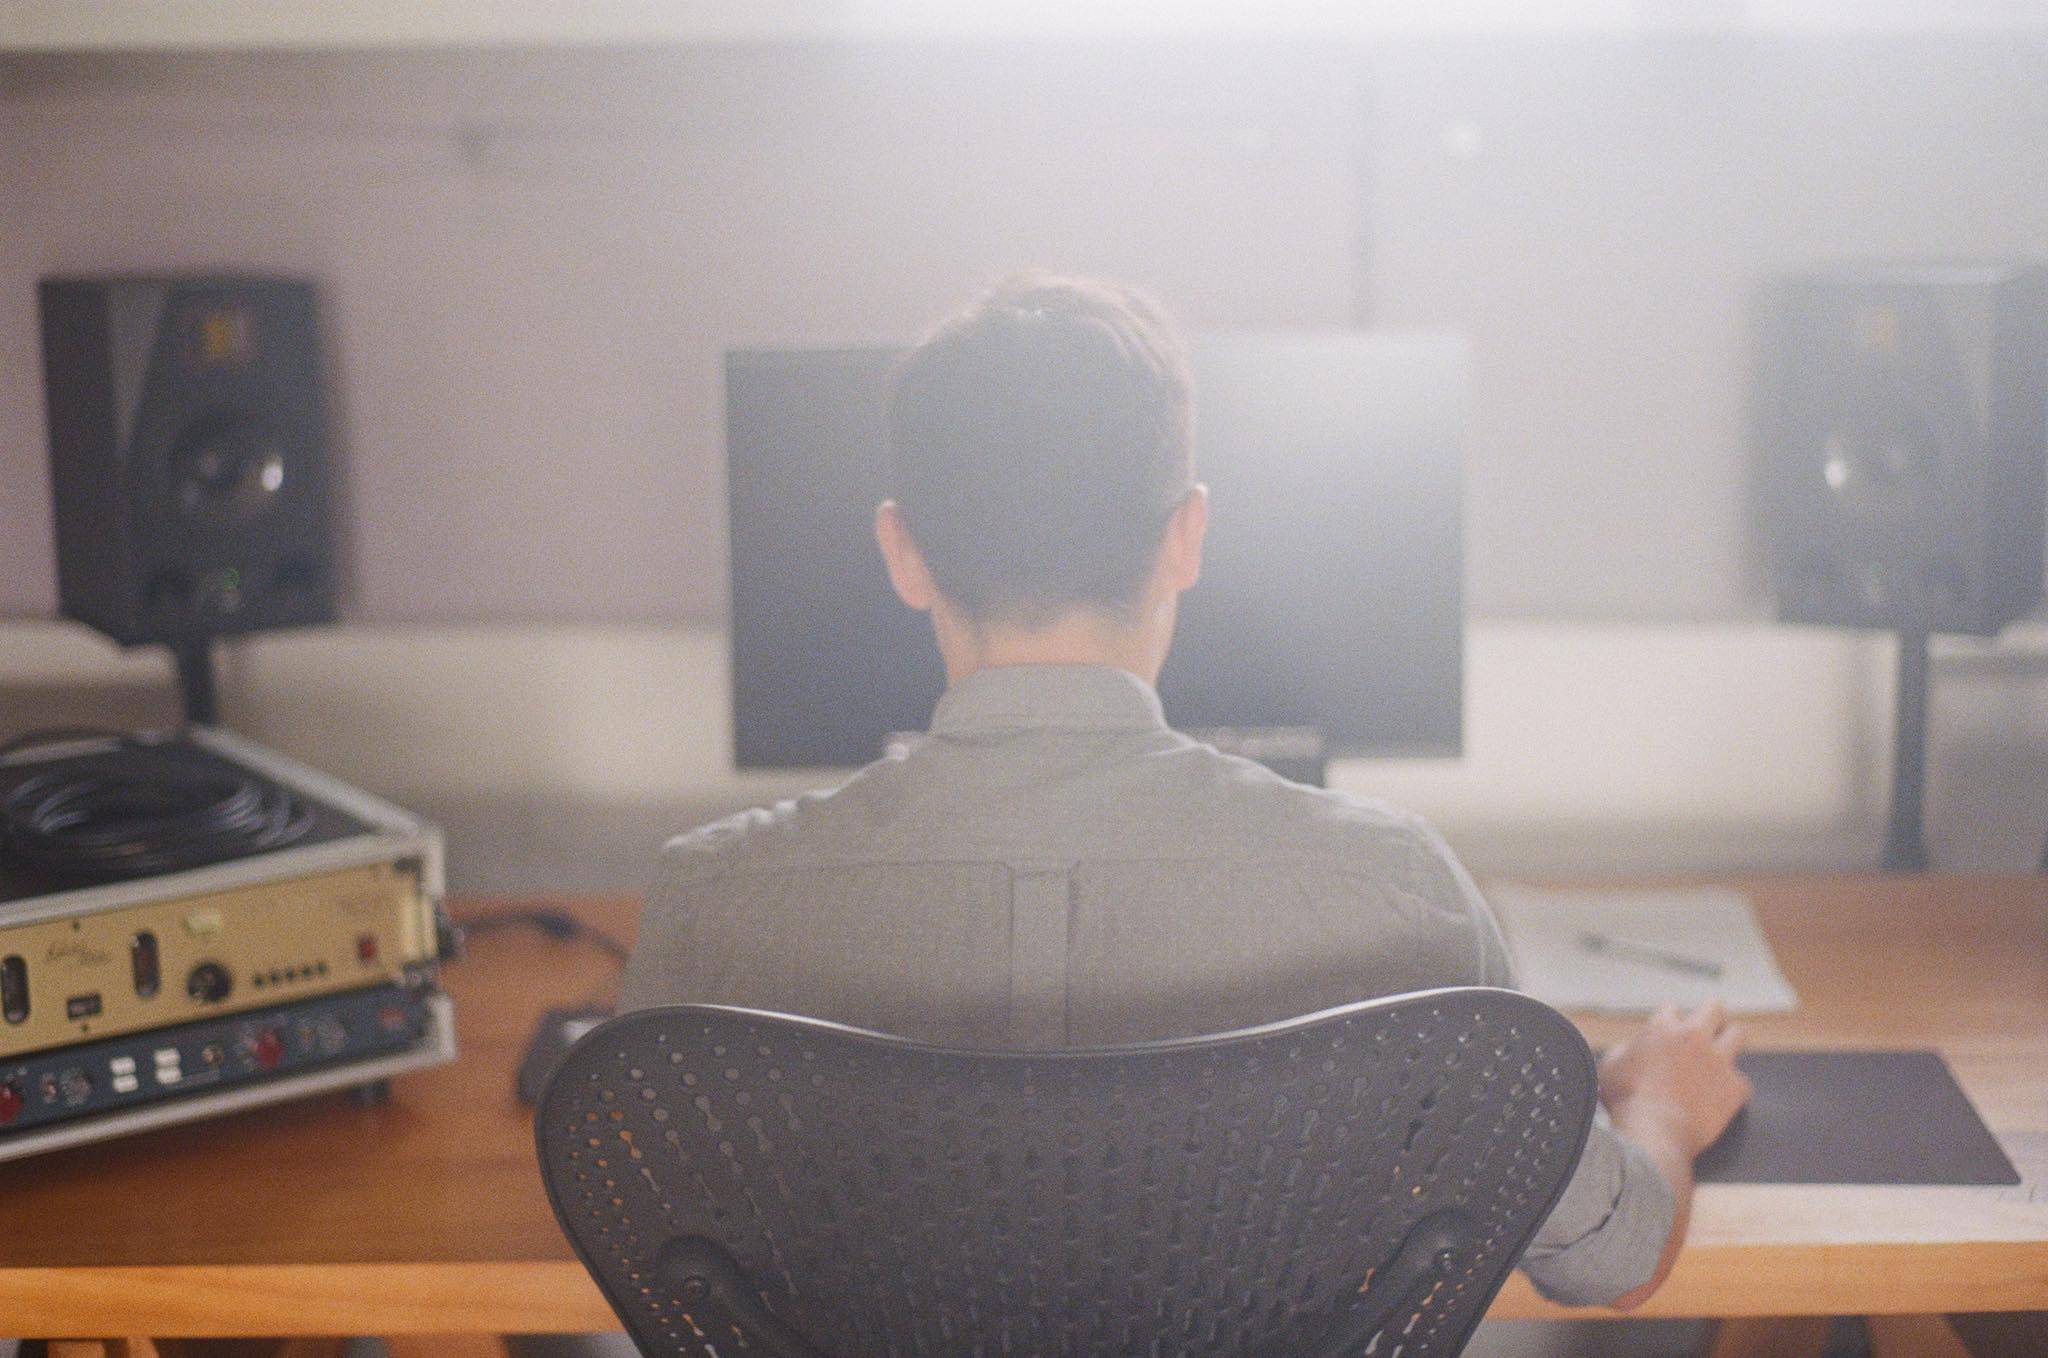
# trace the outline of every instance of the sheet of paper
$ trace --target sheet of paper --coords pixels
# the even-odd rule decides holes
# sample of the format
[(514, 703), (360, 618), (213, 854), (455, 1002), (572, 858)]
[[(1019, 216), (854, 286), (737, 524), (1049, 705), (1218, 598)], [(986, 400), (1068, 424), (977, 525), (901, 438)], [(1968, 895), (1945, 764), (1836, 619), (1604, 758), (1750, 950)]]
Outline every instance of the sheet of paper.
[(1732, 889), (1560, 890), (1500, 882), (1488, 890), (1515, 963), (1520, 989), (1558, 1009), (1647, 1014), (1667, 1002), (1685, 1008), (1719, 997), (1733, 1014), (1784, 1012), (1798, 1003), (1761, 931), (1749, 898)]

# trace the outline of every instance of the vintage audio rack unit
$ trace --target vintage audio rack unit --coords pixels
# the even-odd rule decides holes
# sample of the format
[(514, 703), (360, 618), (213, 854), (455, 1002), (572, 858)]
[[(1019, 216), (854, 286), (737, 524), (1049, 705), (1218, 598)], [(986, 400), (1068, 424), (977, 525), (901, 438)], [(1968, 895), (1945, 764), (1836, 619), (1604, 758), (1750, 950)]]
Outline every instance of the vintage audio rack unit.
[[(222, 731), (194, 727), (172, 735), (63, 737), (0, 754), (0, 1160), (327, 1090), (376, 1086), (392, 1075), (454, 1058), (452, 1007), (435, 983), (447, 932), (441, 916), (442, 846), (438, 830), (379, 799)], [(154, 814), (186, 831), (181, 852), (167, 852), (138, 831)], [(179, 805), (164, 789), (181, 780), (198, 794)]]

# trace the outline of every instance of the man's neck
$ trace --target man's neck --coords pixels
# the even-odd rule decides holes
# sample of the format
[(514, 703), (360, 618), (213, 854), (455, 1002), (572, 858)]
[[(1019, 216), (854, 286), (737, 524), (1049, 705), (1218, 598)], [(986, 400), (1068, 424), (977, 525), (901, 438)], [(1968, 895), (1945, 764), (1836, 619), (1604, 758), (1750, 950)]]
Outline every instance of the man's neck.
[(982, 669), (1024, 665), (1101, 665), (1122, 669), (1155, 684), (1166, 649), (1150, 627), (1091, 612), (1073, 612), (1037, 628), (1000, 625), (972, 625), (957, 617), (933, 619), (950, 685)]

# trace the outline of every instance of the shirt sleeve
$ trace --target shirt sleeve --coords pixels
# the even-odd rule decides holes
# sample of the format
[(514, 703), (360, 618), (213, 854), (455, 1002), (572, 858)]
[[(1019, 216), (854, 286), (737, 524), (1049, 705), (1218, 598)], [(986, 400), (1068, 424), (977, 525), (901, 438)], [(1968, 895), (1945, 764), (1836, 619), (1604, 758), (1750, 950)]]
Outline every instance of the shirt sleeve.
[[(1645, 1153), (1614, 1130), (1604, 1108), (1597, 1108), (1585, 1149), (1560, 1199), (1527, 1248), (1520, 1265), (1542, 1295), (1567, 1305), (1605, 1305), (1650, 1281), (1672, 1228), (1676, 1207), (1674, 1191)], [(1424, 829), (1464, 900), (1471, 918), (1477, 959), (1477, 984), (1516, 988), (1512, 963), (1495, 916), (1467, 872), (1439, 837)]]
[(1567, 1305), (1605, 1305), (1650, 1281), (1670, 1233), (1675, 1215), (1675, 1193), (1645, 1153), (1613, 1130), (1604, 1109), (1599, 1109), (1577, 1168), (1556, 1205), (1525, 1252), (1520, 1265), (1542, 1296)]
[(1464, 926), (1470, 930), (1473, 955), (1471, 978), (1461, 983), (1506, 988), (1516, 988), (1512, 964), (1496, 917), (1462, 863), (1438, 833), (1417, 816), (1411, 822), (1419, 852), (1423, 880), (1435, 886), (1434, 895), (1451, 898), (1451, 908), (1464, 916)]

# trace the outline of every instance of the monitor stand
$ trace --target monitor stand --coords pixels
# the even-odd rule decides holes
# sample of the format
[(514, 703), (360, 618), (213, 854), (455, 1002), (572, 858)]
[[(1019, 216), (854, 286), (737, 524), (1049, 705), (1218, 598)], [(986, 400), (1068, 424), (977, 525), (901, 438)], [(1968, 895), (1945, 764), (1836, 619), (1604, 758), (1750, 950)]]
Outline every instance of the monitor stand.
[(1221, 752), (1240, 756), (1258, 762), (1283, 777), (1315, 787), (1327, 786), (1328, 746), (1322, 732), (1315, 727), (1279, 726), (1214, 728), (1189, 730), (1185, 734), (1213, 745)]

